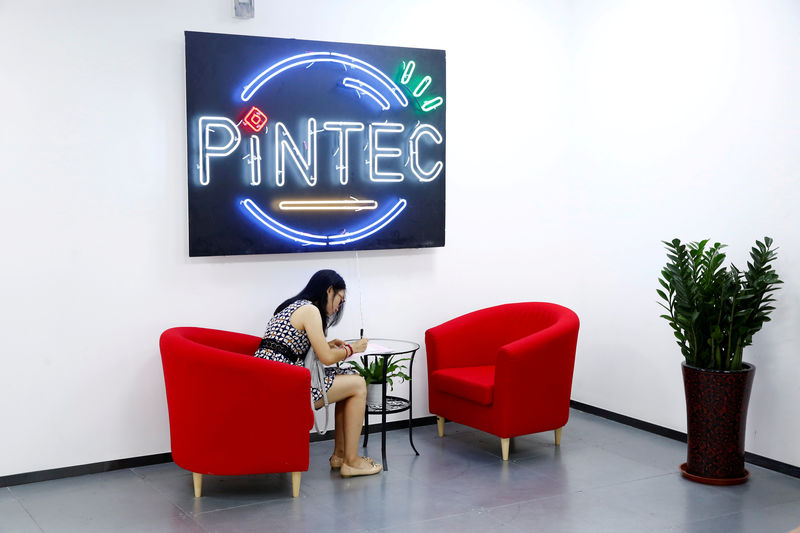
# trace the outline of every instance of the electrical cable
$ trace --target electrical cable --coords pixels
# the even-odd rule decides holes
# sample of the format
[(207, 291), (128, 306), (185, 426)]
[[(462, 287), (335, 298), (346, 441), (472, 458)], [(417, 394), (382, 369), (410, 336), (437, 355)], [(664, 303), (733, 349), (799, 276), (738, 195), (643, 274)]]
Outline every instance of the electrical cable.
[(364, 292), (361, 278), (359, 257), (356, 249), (355, 252), (355, 257), (357, 277), (359, 288), (360, 321), (361, 328), (360, 331), (360, 338), (364, 338), (364, 307), (363, 294)]

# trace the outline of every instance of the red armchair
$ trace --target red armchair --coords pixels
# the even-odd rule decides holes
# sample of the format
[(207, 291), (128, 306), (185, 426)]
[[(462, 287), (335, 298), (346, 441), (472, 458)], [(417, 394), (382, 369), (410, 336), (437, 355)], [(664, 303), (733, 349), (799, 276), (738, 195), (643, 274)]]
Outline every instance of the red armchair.
[(508, 460), (510, 437), (555, 429), (555, 444), (560, 445), (561, 429), (567, 423), (579, 323), (577, 315), (569, 309), (552, 303), (531, 302), (500, 305), (467, 314), (427, 330), (425, 336), (428, 370), (429, 410), (437, 416), (439, 436), (444, 436), (444, 420), (448, 419), (501, 437), (502, 458)]
[(201, 497), (203, 474), (232, 475), (292, 472), (292, 490), (294, 498), (299, 495), (301, 472), (308, 470), (310, 431), (313, 425), (313, 413), (310, 403), (310, 374), (307, 369), (253, 357), (261, 339), (255, 336), (210, 329), (184, 327), (168, 329), (161, 335), (160, 343), (169, 415), (172, 456), (176, 464), (193, 473), (195, 497)]

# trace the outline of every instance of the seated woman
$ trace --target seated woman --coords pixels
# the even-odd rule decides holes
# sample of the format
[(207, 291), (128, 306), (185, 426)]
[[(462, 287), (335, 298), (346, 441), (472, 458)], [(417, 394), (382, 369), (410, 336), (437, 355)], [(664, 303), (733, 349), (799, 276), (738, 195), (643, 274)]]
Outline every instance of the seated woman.
[[(324, 383), (329, 403), (335, 403), (335, 417), (334, 450), (329, 462), (332, 468), (340, 468), (342, 477), (376, 474), (382, 470), (382, 465), (375, 463), (371, 458), (361, 457), (357, 454), (358, 442), (366, 409), (366, 385), (364, 379), (353, 371), (331, 366), (353, 354), (366, 351), (367, 339), (363, 338), (351, 345), (337, 339), (326, 341), (327, 328), (339, 322), (344, 308), (346, 286), (342, 277), (333, 270), (320, 270), (314, 274), (301, 292), (280, 304), (266, 326), (266, 330), (255, 356), (285, 363), (303, 366), (305, 355), (312, 347), (320, 361), (326, 366)], [(312, 387), (311, 392), (316, 410), (324, 405), (322, 390)]]

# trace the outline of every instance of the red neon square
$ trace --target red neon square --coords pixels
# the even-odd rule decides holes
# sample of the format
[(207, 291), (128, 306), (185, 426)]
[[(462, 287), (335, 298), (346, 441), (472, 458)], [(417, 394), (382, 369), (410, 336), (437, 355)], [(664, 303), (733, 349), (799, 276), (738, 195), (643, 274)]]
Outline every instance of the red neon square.
[(261, 131), (266, 124), (268, 119), (266, 115), (259, 109), (253, 105), (244, 118), (243, 123), (256, 132)]

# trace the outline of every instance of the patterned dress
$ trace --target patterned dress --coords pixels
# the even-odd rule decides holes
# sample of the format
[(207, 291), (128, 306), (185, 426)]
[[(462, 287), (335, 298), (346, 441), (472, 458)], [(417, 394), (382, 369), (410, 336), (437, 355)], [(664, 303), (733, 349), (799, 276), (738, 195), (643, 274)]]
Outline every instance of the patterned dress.
[[(297, 300), (270, 319), (260, 345), (254, 356), (304, 367), (304, 359), (311, 346), (307, 333), (296, 329), (290, 322), (291, 315), (300, 307), (304, 305), (314, 305), (309, 300)], [(326, 393), (332, 385), (335, 375), (344, 374), (355, 374), (354, 370), (341, 368), (337, 366), (325, 367), (325, 377), (324, 384)], [(311, 386), (311, 393), (315, 403), (322, 398), (322, 391)], [(292, 358), (287, 357), (286, 353), (280, 353), (279, 350), (291, 352)]]

